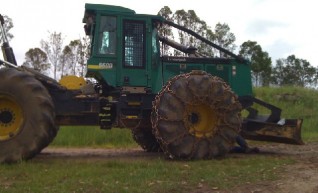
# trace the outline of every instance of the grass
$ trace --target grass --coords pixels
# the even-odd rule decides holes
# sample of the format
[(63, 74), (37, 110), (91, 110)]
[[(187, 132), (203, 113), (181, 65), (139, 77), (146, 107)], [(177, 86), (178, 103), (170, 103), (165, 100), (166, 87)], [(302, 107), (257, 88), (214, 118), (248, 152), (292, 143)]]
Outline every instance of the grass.
[[(237, 185), (277, 179), (283, 165), (295, 163), (291, 158), (283, 157), (259, 155), (230, 156), (220, 159), (205, 161), (167, 161), (158, 154), (158, 157), (110, 158), (71, 158), (67, 159), (56, 157), (46, 158), (41, 156), (29, 161), (11, 165), (0, 165), (0, 193), (18, 193), (22, 192), (39, 193), (45, 192), (50, 193), (76, 193), (87, 192), (94, 193), (105, 192), (109, 193), (116, 192), (124, 193), (129, 192), (148, 192), (162, 193), (167, 192), (178, 193), (210, 190), (215, 189), (227, 189)], [(318, 141), (318, 133), (316, 129), (318, 125), (317, 117), (318, 113), (318, 92), (314, 90), (289, 87), (291, 88), (258, 88), (254, 89), (256, 97), (282, 108), (282, 116), (288, 118), (300, 118), (304, 119), (302, 135), (305, 141)], [(96, 127), (61, 127), (59, 132), (51, 147), (85, 147), (108, 148), (134, 148), (139, 146), (132, 139), (131, 132), (127, 129), (115, 129), (104, 131)], [(289, 99), (281, 96), (291, 96)]]
[(275, 88), (269, 87), (254, 88), (255, 97), (260, 99), (276, 106), (282, 109), (282, 117), (287, 118), (298, 118), (303, 119), (302, 134), (304, 141), (318, 141), (318, 134), (317, 130), (318, 124), (318, 91), (313, 89), (309, 89), (297, 87), (279, 87)]
[(75, 126), (77, 127), (69, 126), (61, 127), (56, 138), (54, 140), (51, 146), (59, 147), (63, 146), (64, 147), (91, 147), (114, 148), (119, 148), (138, 147), (138, 144), (133, 140), (131, 132), (129, 129), (122, 129), (114, 128), (110, 130), (102, 130), (98, 127), (90, 126)]
[(232, 187), (239, 184), (250, 183), (262, 180), (272, 180), (277, 178), (276, 173), (279, 172), (279, 167), (283, 165), (293, 163), (291, 159), (272, 158), (264, 156), (248, 156), (243, 158), (225, 158), (220, 160), (200, 161), (186, 162), (161, 160), (161, 158), (146, 158), (148, 159), (137, 158), (133, 160), (125, 159), (114, 160), (78, 159), (74, 160), (70, 159), (63, 160), (57, 159), (35, 159), (28, 162), (24, 162), (14, 165), (0, 165), (0, 193), (9, 193), (34, 193), (41, 192), (52, 193), (87, 192), (94, 193), (105, 192), (110, 193), (114, 192), (126, 193), (130, 192), (147, 193), (151, 192), (160, 193), (168, 192), (179, 193), (195, 191), (199, 189), (222, 189)]

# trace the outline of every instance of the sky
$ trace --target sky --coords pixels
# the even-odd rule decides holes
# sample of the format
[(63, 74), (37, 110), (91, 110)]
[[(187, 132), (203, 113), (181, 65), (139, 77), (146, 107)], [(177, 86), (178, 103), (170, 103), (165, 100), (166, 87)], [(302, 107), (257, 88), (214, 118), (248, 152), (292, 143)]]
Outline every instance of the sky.
[(317, 7), (314, 0), (208, 0), (158, 0), (154, 1), (150, 0), (25, 0), (1, 0), (0, 14), (9, 16), (13, 21), (14, 26), (10, 32), (15, 36), (10, 42), (16, 56), (18, 64), (22, 64), (24, 61), (25, 53), (31, 48), (40, 47), (40, 41), (48, 38), (49, 32), (61, 32), (64, 39), (64, 44), (67, 45), (70, 41), (84, 36), (84, 33), (82, 20), (85, 8), (85, 3), (107, 4), (126, 7), (134, 10), (140, 14), (149, 14), (156, 15), (160, 9), (165, 6), (169, 6), (173, 12), (180, 9), (189, 10), (194, 10), (199, 18), (203, 20), (213, 29), (218, 22), (228, 24), (232, 33), (237, 37), (235, 43), (238, 47), (244, 42), (249, 40), (257, 42), (262, 47), (264, 51), (268, 52), (274, 64), (277, 59), (284, 58), (293, 54), (297, 57), (309, 61), (311, 65), (318, 66), (318, 59), (315, 55), (318, 42), (318, 26), (315, 18), (318, 18), (318, 14)]

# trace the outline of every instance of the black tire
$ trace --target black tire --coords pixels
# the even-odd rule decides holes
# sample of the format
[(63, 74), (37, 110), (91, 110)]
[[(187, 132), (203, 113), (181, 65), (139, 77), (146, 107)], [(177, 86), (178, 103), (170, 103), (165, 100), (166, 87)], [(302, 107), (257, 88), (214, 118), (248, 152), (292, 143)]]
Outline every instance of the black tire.
[(215, 157), (222, 156), (229, 152), (234, 143), (239, 131), (241, 124), (241, 118), (240, 116), (241, 106), (236, 95), (231, 90), (229, 86), (222, 80), (203, 71), (192, 71), (191, 73), (179, 75), (171, 79), (159, 93), (153, 103), (152, 120), (153, 133), (159, 142), (163, 151), (169, 158), (176, 159), (210, 159)]
[(152, 132), (151, 128), (133, 128), (132, 131), (133, 139), (147, 152), (160, 152), (161, 150), (160, 146)]
[(1, 82), (0, 80), (0, 163), (11, 163), (29, 159), (35, 156), (53, 140), (57, 133), (58, 129), (55, 124), (55, 114), (53, 102), (48, 92), (44, 86), (29, 73), (10, 68), (2, 68), (0, 71)]

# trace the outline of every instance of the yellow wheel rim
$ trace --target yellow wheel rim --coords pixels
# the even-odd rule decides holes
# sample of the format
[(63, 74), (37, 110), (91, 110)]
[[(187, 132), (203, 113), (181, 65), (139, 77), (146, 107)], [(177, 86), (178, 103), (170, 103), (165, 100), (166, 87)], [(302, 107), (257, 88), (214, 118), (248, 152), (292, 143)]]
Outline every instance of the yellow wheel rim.
[(184, 120), (185, 124), (189, 131), (189, 133), (199, 138), (204, 137), (210, 137), (214, 135), (216, 133), (217, 129), (217, 125), (219, 124), (219, 120), (220, 120), (216, 113), (214, 109), (213, 109), (209, 106), (205, 104), (201, 103), (202, 104), (194, 105), (188, 105), (186, 108), (186, 114), (184, 118)]
[(6, 95), (0, 95), (0, 141), (2, 141), (10, 139), (17, 135), (20, 131), (22, 123), (23, 123), (23, 115), (21, 106), (11, 97)]

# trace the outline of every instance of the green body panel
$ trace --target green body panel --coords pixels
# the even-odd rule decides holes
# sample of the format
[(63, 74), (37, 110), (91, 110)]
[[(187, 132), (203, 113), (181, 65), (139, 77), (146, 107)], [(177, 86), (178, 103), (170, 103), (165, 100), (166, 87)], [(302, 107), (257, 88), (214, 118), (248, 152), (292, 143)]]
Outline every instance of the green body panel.
[[(234, 59), (227, 59), (223, 61), (218, 59), (200, 59), (203, 61), (200, 63), (196, 63), (192, 61), (188, 62), (185, 60), (188, 58), (184, 58), (185, 62), (163, 62), (163, 82), (167, 82), (170, 78), (182, 73), (187, 73), (193, 70), (203, 70), (209, 73), (214, 76), (220, 77), (230, 85), (232, 89), (236, 94), (240, 96), (247, 95), (252, 95), (252, 87), (251, 80), (250, 67), (248, 64), (240, 63)], [(158, 85), (155, 86), (156, 90), (161, 88), (161, 84), (157, 81)]]
[[(91, 55), (88, 61), (88, 66), (87, 77), (93, 77), (100, 81), (102, 81), (115, 88), (128, 87), (145, 87), (153, 93), (159, 92), (164, 84), (171, 78), (181, 73), (186, 73), (195, 70), (203, 70), (208, 72), (225, 80), (231, 87), (234, 92), (239, 96), (252, 94), (252, 90), (250, 66), (246, 61), (240, 62), (236, 59), (196, 58), (178, 58), (174, 57), (160, 56), (159, 46), (159, 42), (157, 34), (157, 29), (154, 27), (156, 22), (160, 22), (164, 20), (161, 16), (137, 14), (132, 10), (126, 8), (115, 6), (90, 4), (86, 4), (86, 9), (83, 21), (85, 24), (89, 23), (89, 17), (93, 18), (94, 22), (90, 24), (88, 35), (90, 35), (92, 40)], [(111, 37), (115, 42), (110, 53), (102, 53), (104, 47), (111, 47)], [(135, 47), (131, 49), (129, 41)], [(135, 52), (138, 48), (140, 52)], [(135, 28), (131, 28), (132, 24)], [(138, 61), (134, 61), (137, 57)]]

